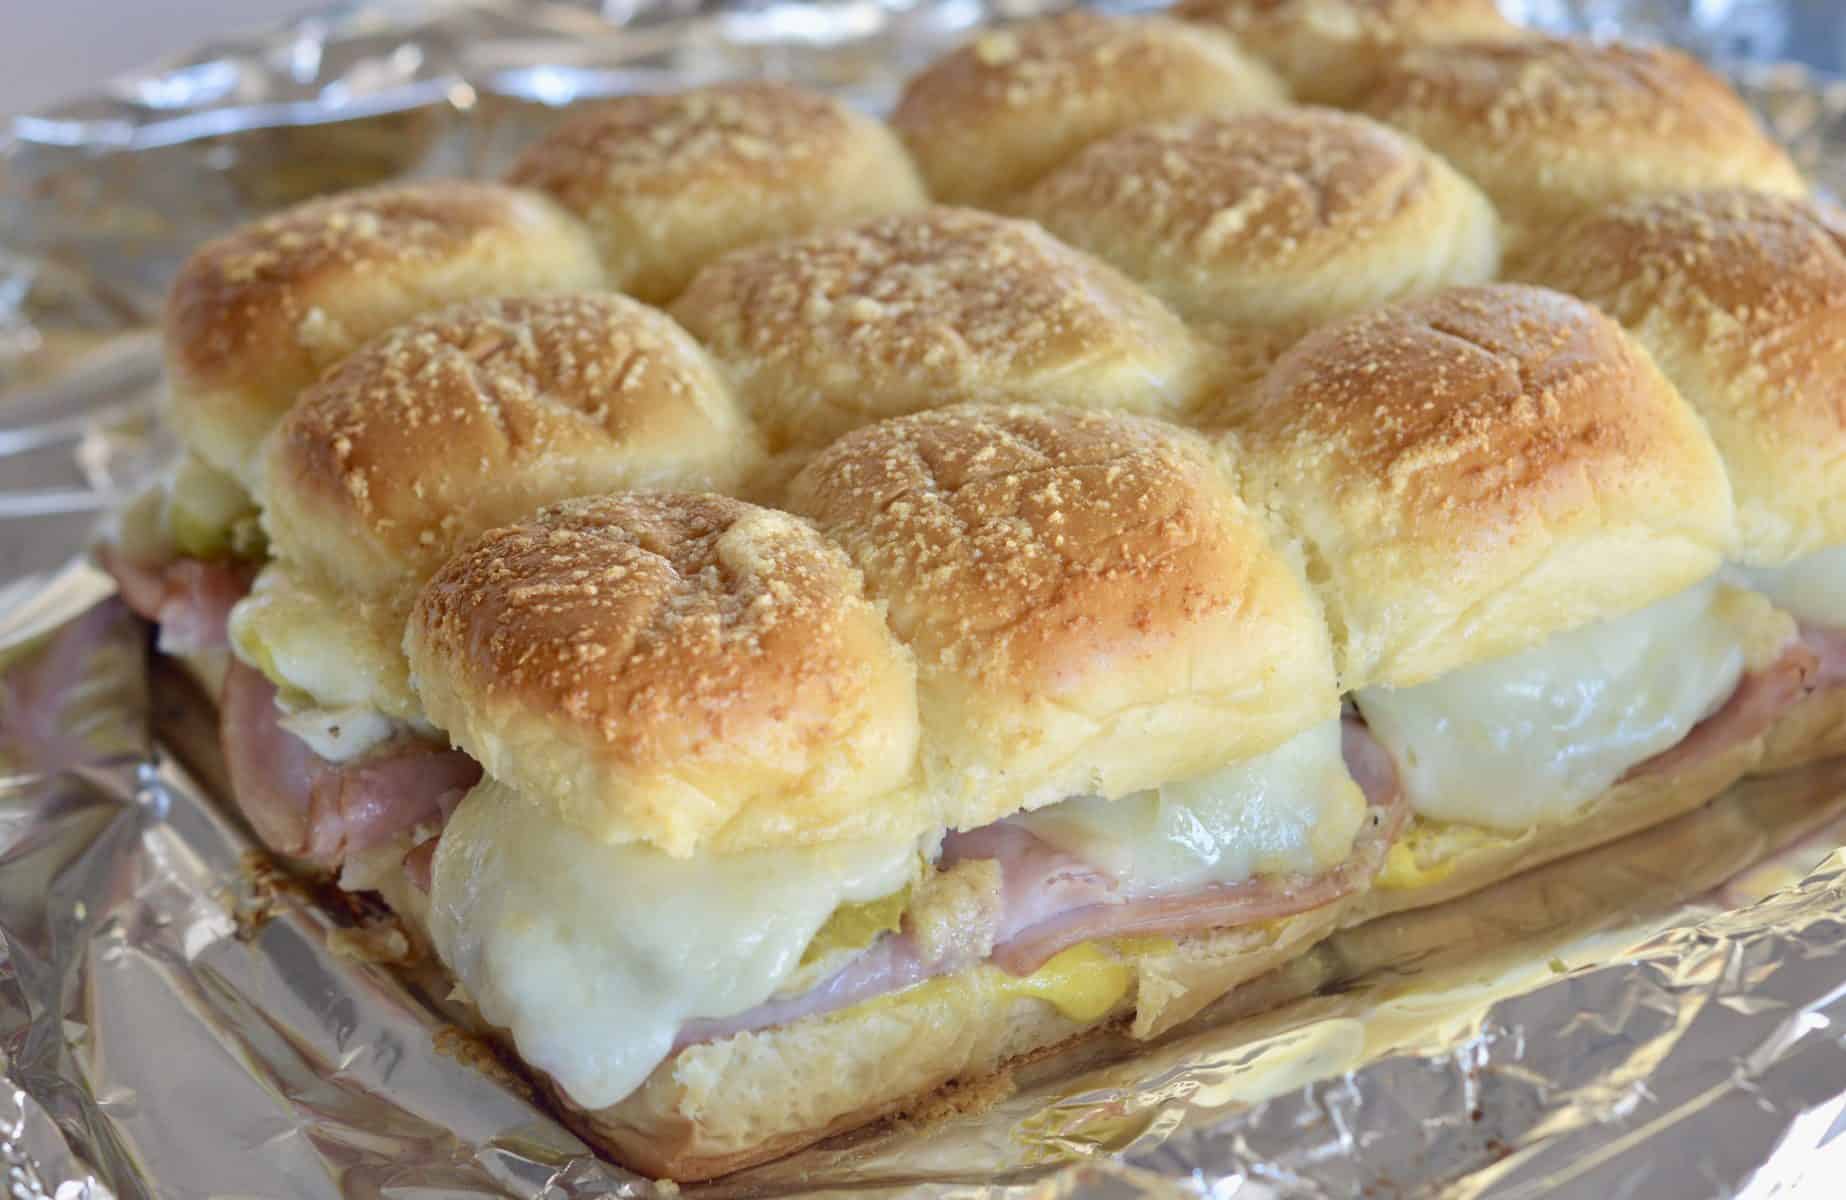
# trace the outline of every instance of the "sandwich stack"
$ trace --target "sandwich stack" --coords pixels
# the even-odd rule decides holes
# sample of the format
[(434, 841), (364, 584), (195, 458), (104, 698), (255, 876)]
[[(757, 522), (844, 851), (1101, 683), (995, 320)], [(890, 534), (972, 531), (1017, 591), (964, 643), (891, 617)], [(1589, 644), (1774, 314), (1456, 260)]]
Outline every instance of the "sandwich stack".
[(166, 321), (171, 419), (188, 449), (169, 481), (126, 513), (106, 556), (129, 599), (218, 697), (234, 801), (272, 851), (385, 900), (583, 1134), (623, 1164), (682, 1180), (722, 1174), (894, 1113), (1104, 1027), (1153, 1039), (1344, 925), (1440, 901), (1696, 808), (1742, 777), (1846, 751), (1846, 506), (1833, 500), (1846, 418), (1826, 384), (1846, 334), (1841, 226), (1721, 80), (1674, 52), (1542, 38), (1505, 24), (1489, 0), (1199, 0), (1163, 17), (1071, 13), (981, 35), (915, 77), (886, 124), (795, 87), (752, 83), (586, 105), (495, 183), (409, 182), (310, 202), (199, 248), (174, 285)]

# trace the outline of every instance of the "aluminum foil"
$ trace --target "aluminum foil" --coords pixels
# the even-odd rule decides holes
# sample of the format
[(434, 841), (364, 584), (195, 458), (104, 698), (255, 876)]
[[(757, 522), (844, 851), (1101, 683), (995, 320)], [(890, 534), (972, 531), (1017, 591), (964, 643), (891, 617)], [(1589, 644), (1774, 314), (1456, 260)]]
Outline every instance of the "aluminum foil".
[[(16, 119), (0, 135), (0, 1160), (11, 1197), (604, 1197), (670, 1192), (599, 1161), (530, 1099), (506, 1065), (441, 1021), (442, 982), (428, 964), (405, 963), (378, 911), (308, 890), (263, 866), (249, 834), (222, 804), (209, 707), (174, 669), (148, 663), (145, 634), (82, 552), (99, 518), (147, 479), (172, 449), (151, 415), (160, 380), (153, 325), (164, 283), (192, 243), (255, 214), (317, 192), (404, 174), (490, 174), (577, 97), (744, 75), (794, 78), (879, 108), (904, 74), (979, 22), (1030, 14), (1037, 3), (952, 0), (577, 5), (425, 0), (354, 5), (126, 78), (58, 111)], [(728, 1195), (1155, 1196), (1839, 1196), (1845, 1189), (1846, 1040), (1846, 764), (1748, 784), (1665, 829), (1516, 879), (1471, 900), (1345, 932), (1151, 1047), (1101, 1040), (1018, 1073), (990, 1108), (873, 1130), (694, 1191)], [(1523, 0), (1517, 15), (1553, 27), (1665, 37), (1721, 61), (1818, 180), (1846, 194), (1846, 89), (1821, 73), (1846, 57), (1846, 16), (1837, 5), (1759, 0)]]

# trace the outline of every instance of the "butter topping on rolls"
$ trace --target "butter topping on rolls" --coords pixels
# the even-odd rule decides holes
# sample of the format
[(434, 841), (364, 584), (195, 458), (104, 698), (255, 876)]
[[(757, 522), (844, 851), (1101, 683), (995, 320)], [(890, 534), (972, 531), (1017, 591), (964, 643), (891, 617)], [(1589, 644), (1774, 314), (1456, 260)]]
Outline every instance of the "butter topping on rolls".
[(1242, 110), (1283, 104), (1286, 92), (1268, 69), (1219, 32), (1158, 17), (1118, 18), (1078, 9), (1004, 29), (986, 31), (917, 74), (907, 84), (890, 120), (919, 165), (933, 198), (948, 203), (995, 208), (1089, 142), (1140, 123), (1194, 112)]
[[(416, 319), (389, 331), (342, 362), (302, 396), (270, 440), (260, 496), (276, 562), (233, 618), (233, 637), (282, 684), (310, 694), (325, 690), (329, 656), (368, 666), (340, 689), (340, 703), (359, 703), (368, 689), (377, 707), (404, 717), (415, 713), (397, 646), (412, 594), (444, 561), (478, 534), (560, 499), (632, 487), (678, 486), (732, 488), (755, 463), (755, 436), (710, 358), (668, 316), (625, 297), (611, 294), (563, 294), (473, 302)], [(375, 633), (334, 649), (320, 635), (341, 626)]]
[(829, 96), (778, 83), (747, 82), (655, 95), (631, 95), (584, 105), (518, 159), (506, 176), (509, 182), (542, 190), (586, 223), (613, 286), (655, 304), (672, 300), (700, 267), (729, 249), (921, 206), (925, 197), (917, 173), (890, 129)]
[(774, 452), (817, 448), (859, 425), (956, 401), (1022, 401), (1154, 413), (1178, 413), (1205, 384), (1205, 360), (1196, 337), (1158, 301), (1110, 267), (1058, 241), (1030, 223), (964, 209), (937, 207), (735, 252), (702, 271), (671, 310), (726, 368)]
[(1713, 572), (1733, 532), (1731, 493), (1714, 449), (1697, 417), (1617, 324), (1580, 301), (1541, 289), (1497, 285), (1458, 289), (1347, 319), (1310, 334), (1280, 361), (1229, 436), (1253, 500), (1279, 512), (1303, 543), (1331, 624), (1344, 688), (1413, 684), (1462, 665), (1526, 648), (1553, 633), (1664, 598)]
[(847, 550), (899, 637), (918, 654), (926, 775), (948, 803), (948, 823), (962, 828), (1082, 793), (1112, 798), (1257, 755), (1337, 710), (1325, 630), (1303, 586), (1195, 437), (1146, 418), (1055, 409), (967, 406), (884, 422), (844, 437), (810, 463), (791, 489), (791, 505)]
[(1434, 46), (1468, 40), (1510, 39), (1526, 33), (1503, 16), (1495, 0), (1183, 0), (1172, 12), (1179, 18), (1223, 29), (1276, 70), (1300, 100), (1344, 105), (1360, 98), (1382, 65), (1406, 46)]
[(446, 180), (392, 185), (344, 193), (295, 206), (200, 247), (184, 264), (169, 293), (164, 318), (170, 418), (194, 454), (254, 490), (259, 443), (319, 373), (370, 338), (416, 315), (467, 299), (600, 286), (603, 277), (587, 235), (577, 222), (540, 193), (497, 185)]
[(931, 824), (900, 792), (912, 772), (917, 739), (915, 672), (911, 654), (894, 639), (845, 555), (791, 515), (709, 494), (642, 492), (565, 502), (524, 523), (492, 532), (437, 572), (414, 607), (404, 643), (429, 716), (497, 778), (588, 837), (611, 843), (641, 841), (681, 858), (703, 848), (726, 852), (866, 836), (912, 839)]
[(1190, 321), (1245, 327), (1283, 327), (1318, 323), (1392, 299), (1452, 284), (1485, 282), (1497, 271), (1499, 240), (1495, 214), (1476, 187), (1407, 136), (1368, 119), (1324, 109), (1284, 108), (1243, 114), (1198, 116), (1133, 129), (1093, 144), (1022, 195), (1015, 210), (1136, 278)]
[(1509, 224), (1515, 242), (1525, 244), (1556, 233), (1563, 223), (1615, 201), (1645, 194), (1732, 187), (1797, 196), (1807, 187), (1786, 152), (1768, 136), (1746, 105), (1720, 77), (1694, 59), (1670, 49), (1559, 38), (1532, 38), (1514, 41), (1474, 42), (1409, 50), (1386, 66), (1360, 104), (1365, 112), (1405, 130), (1445, 157), (1482, 187)]

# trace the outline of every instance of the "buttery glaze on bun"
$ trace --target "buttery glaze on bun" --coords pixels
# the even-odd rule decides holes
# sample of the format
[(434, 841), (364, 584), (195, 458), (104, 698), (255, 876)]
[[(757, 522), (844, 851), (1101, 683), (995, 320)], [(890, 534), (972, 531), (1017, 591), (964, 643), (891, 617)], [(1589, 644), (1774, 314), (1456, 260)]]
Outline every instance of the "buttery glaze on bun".
[(640, 492), (561, 503), (518, 525), (494, 530), (439, 570), (416, 600), (404, 643), (427, 714), (494, 777), (588, 836), (610, 842), (642, 841), (678, 857), (855, 837), (910, 838), (933, 825), (907, 788), (918, 746), (914, 660), (892, 635), (844, 554), (795, 517), (711, 494)]
[(722, 491), (735, 485), (752, 463), (753, 433), (712, 361), (666, 314), (611, 292), (479, 300), (399, 325), (348, 358), (301, 397), (266, 448), (265, 523), (278, 554), (344, 589), (376, 594), (419, 584), (468, 539), (561, 499), (629, 488), (678, 487)]
[(1303, 584), (1232, 490), (1200, 439), (1158, 422), (1125, 415), (1042, 408), (965, 406), (883, 422), (847, 435), (814, 459), (792, 485), (791, 505), (847, 550), (898, 636), (917, 655), (927, 783), (946, 798), (948, 824), (964, 829), (1074, 795), (1116, 796), (1198, 775), (1261, 753), (1339, 710), (1324, 626)]
[(1534, 645), (1549, 635), (1634, 609), (1680, 591), (1715, 570), (1732, 535), (1734, 510), (1722, 465), (1698, 418), (1617, 324), (1580, 301), (1538, 288), (1498, 285), (1454, 290), (1355, 317), (1312, 333), (1284, 355), (1226, 437), (1253, 502), (1278, 513), (1302, 546), (1332, 629), (1343, 687), (1406, 686)]
[(1360, 96), (1385, 61), (1405, 47), (1525, 36), (1525, 31), (1503, 17), (1495, 0), (1183, 0), (1172, 12), (1178, 18), (1224, 29), (1281, 75), (1297, 98), (1316, 103), (1348, 104)]
[(1089, 142), (1137, 124), (1195, 112), (1244, 110), (1284, 103), (1285, 91), (1271, 72), (1219, 32), (1158, 17), (1119, 18), (1079, 8), (1010, 28), (983, 32), (910, 79), (893, 113), (891, 123), (912, 153), (934, 198), (947, 203), (997, 207)]
[(1499, 243), (1495, 213), (1478, 190), (1445, 163), (1399, 132), (1363, 117), (1314, 108), (1282, 108), (1242, 114), (1216, 114), (1139, 127), (1093, 144), (1023, 194), (1016, 211), (1137, 279), (1188, 320), (1254, 328), (1315, 324), (1390, 300), (1451, 284), (1485, 282), (1497, 272)]
[(321, 371), (376, 334), (424, 312), (470, 298), (599, 287), (603, 278), (587, 235), (577, 222), (541, 194), (504, 186), (446, 180), (384, 186), (308, 201), (201, 246), (183, 265), (168, 295), (164, 323), (170, 418), (189, 447), (208, 463), (254, 491), (258, 444)]
[(1803, 195), (1807, 187), (1787, 154), (1766, 134), (1745, 104), (1720, 77), (1695, 60), (1674, 50), (1559, 38), (1536, 38), (1507, 42), (1477, 42), (1410, 50), (1386, 67), (1360, 105), (1370, 114), (1404, 129), (1445, 157), (1481, 186), (1511, 226), (1515, 244), (1552, 234), (1563, 224), (1618, 200), (1654, 193), (1732, 187), (1790, 195)]
[(574, 293), (473, 302), (396, 326), (346, 359), (305, 392), (266, 444), (261, 502), (275, 560), (233, 614), (230, 633), (241, 652), (274, 679), (328, 707), (359, 703), (407, 720), (421, 717), (399, 645), (414, 591), (465, 541), (561, 499), (633, 487), (733, 488), (757, 463), (755, 436), (712, 362), (666, 315), (620, 295)]
[(918, 207), (926, 201), (920, 179), (897, 139), (886, 126), (825, 95), (779, 83), (744, 82), (658, 95), (629, 95), (587, 106), (522, 155), (508, 172), (507, 181), (546, 192), (587, 224), (612, 286), (650, 302), (663, 303), (675, 297), (700, 266), (739, 246)]
[(1035, 224), (963, 209), (934, 208), (735, 252), (702, 271), (671, 310), (726, 368), (774, 452), (818, 448), (860, 424), (960, 401), (1022, 401), (1154, 413), (1180, 412), (1203, 386), (1205, 369), (1198, 340), (1160, 302), (1106, 265), (1050, 237)]
[(1730, 556), (1749, 565), (1775, 566), (1824, 547), (1846, 544), (1846, 423), (1839, 391), (1846, 374), (1846, 222), (1835, 211), (1797, 199), (1729, 191), (1646, 198), (1620, 204), (1576, 224), (1563, 236), (1534, 252), (1524, 273), (1534, 281), (1577, 295), (1616, 318), (1638, 339), (1705, 422), (1726, 463), (1738, 507), (1738, 538)]

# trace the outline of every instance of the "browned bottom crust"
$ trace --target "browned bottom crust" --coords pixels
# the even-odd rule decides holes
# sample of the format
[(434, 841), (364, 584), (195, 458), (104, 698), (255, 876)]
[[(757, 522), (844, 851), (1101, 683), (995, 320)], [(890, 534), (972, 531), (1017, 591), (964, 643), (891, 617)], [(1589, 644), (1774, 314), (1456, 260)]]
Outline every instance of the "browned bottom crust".
[(1761, 773), (1783, 770), (1831, 758), (1846, 756), (1846, 685), (1838, 685), (1816, 691), (1787, 712), (1768, 733), (1764, 754), (1754, 772)]
[(640, 1089), (615, 1105), (589, 1113), (550, 1088), (573, 1129), (614, 1160), (650, 1175), (684, 1181), (707, 1179), (777, 1158), (834, 1135), (954, 1097), (979, 1094), (985, 1084), (1030, 1060), (1114, 1026), (1146, 1039), (1172, 1028), (1234, 988), (1303, 953), (1338, 926), (1339, 904), (1326, 909), (1259, 926), (1213, 932), (1162, 944), (1124, 947), (1118, 956), (1133, 974), (1129, 989), (1105, 1014), (1088, 1021), (1073, 1020), (1038, 998), (995, 999), (968, 975), (781, 1027), (687, 1048), (659, 1067)]

